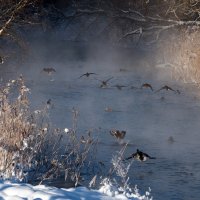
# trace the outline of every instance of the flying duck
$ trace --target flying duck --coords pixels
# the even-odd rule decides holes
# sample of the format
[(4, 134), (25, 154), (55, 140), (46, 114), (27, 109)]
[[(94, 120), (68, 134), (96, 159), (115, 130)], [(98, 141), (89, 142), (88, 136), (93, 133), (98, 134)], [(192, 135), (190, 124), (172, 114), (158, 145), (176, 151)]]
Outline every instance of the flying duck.
[(119, 84), (113, 86), (111, 87), (115, 87), (119, 90), (122, 90), (122, 88), (127, 87), (129, 86), (121, 85), (117, 85)]
[(177, 93), (179, 93), (170, 87), (166, 85), (162, 87), (158, 90), (155, 92), (158, 92), (162, 90), (170, 91), (169, 90), (176, 92)]
[(145, 84), (142, 84), (141, 89), (146, 88), (150, 88), (153, 92), (153, 86), (152, 88), (151, 84), (147, 83), (143, 83)]
[(104, 81), (97, 79), (98, 80), (101, 82), (100, 88), (106, 88), (108, 86), (108, 82), (112, 79), (114, 78), (112, 77), (106, 80), (102, 80)]
[(43, 68), (43, 71), (48, 73), (49, 75), (53, 73), (51, 72), (55, 72), (57, 71), (53, 68)]
[(123, 131), (116, 130), (112, 130), (111, 129), (110, 134), (118, 139), (124, 139), (125, 135), (126, 135), (126, 131), (121, 130)]
[(143, 152), (138, 149), (137, 149), (136, 153), (134, 153), (129, 157), (124, 160), (128, 160), (132, 158), (133, 158), (139, 161), (146, 161), (148, 159), (157, 159), (154, 157), (152, 157), (147, 154)]
[(89, 77), (91, 75), (98, 75), (96, 73), (92, 73), (86, 72), (88, 73), (83, 74), (78, 78), (80, 78), (84, 76)]

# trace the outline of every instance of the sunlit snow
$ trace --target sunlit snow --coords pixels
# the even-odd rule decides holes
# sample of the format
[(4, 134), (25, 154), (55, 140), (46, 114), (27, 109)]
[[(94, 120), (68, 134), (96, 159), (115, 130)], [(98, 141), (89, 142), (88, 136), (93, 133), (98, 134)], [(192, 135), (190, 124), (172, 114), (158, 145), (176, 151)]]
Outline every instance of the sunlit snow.
[(35, 186), (28, 184), (22, 184), (6, 182), (2, 183), (0, 183), (0, 199), (3, 200), (59, 200), (63, 199), (68, 200), (77, 200), (81, 199), (94, 200), (100, 199), (98, 200), (109, 200), (118, 199), (125, 200), (130, 199), (135, 200), (143, 200), (141, 199), (147, 200), (148, 198), (149, 197), (141, 196), (138, 194), (132, 194), (128, 199), (125, 194), (121, 194), (119, 193), (117, 188), (115, 188), (111, 185), (107, 184), (108, 185), (104, 185), (98, 190), (90, 190), (85, 187), (70, 188), (68, 189), (44, 186), (45, 185), (39, 185)]

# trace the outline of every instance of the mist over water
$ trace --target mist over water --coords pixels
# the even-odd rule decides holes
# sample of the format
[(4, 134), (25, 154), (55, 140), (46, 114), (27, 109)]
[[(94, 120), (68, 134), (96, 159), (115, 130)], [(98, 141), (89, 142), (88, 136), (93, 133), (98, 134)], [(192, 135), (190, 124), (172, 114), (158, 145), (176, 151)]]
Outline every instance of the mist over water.
[[(109, 166), (111, 159), (115, 152), (120, 150), (123, 147), (110, 135), (109, 131), (114, 128), (127, 131), (124, 141), (129, 143), (124, 156), (128, 156), (136, 151), (137, 148), (157, 158), (143, 163), (134, 161), (130, 171), (130, 182), (137, 185), (144, 193), (150, 186), (154, 198), (163, 200), (174, 199), (188, 199), (193, 200), (198, 199), (200, 174), (198, 170), (200, 166), (199, 154), (198, 149), (200, 137), (199, 131), (200, 107), (197, 90), (191, 86), (179, 83), (171, 79), (170, 71), (164, 69), (156, 68), (156, 63), (154, 59), (154, 49), (150, 50), (140, 47), (133, 49), (114, 46), (108, 43), (100, 43), (96, 42), (90, 43), (63, 41), (56, 37), (51, 37), (44, 39), (36, 38), (30, 44), (30, 51), (25, 62), (17, 67), (1, 65), (1, 73), (4, 80), (15, 78), (21, 74), (24, 76), (28, 86), (31, 90), (31, 103), (34, 109), (40, 107), (47, 102), (48, 98), (52, 100), (52, 107), (50, 110), (50, 116), (53, 126), (63, 128), (71, 128), (72, 124), (72, 115), (71, 111), (74, 106), (79, 111), (78, 126), (78, 132), (80, 136), (86, 134), (86, 130), (93, 129), (93, 135), (99, 139), (99, 146), (98, 159)], [(170, 91), (163, 90), (157, 93), (153, 92), (148, 88), (140, 89), (142, 83), (150, 83), (155, 91), (159, 89), (164, 85), (168, 85), (176, 90), (180, 90), (180, 94)], [(101, 80), (105, 80), (111, 77), (114, 77), (108, 83), (108, 88), (104, 89), (100, 88)], [(57, 71), (49, 75), (42, 70), (49, 67), (52, 67)], [(86, 72), (92, 72), (98, 74), (87, 77), (79, 77)], [(127, 86), (120, 90), (113, 86), (117, 84)], [(112, 108), (112, 112), (106, 112), (105, 108)], [(174, 138), (173, 142), (167, 141), (170, 136)], [(130, 89), (133, 85), (137, 89)]]

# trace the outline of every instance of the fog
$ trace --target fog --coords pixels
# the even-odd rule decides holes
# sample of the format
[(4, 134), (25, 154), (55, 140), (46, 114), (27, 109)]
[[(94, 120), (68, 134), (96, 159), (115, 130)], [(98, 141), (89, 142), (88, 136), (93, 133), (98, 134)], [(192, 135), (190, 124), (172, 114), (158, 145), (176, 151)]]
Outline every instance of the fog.
[[(52, 100), (52, 107), (49, 111), (53, 127), (72, 128), (72, 108), (74, 107), (79, 111), (78, 124), (78, 134), (83, 135), (87, 130), (92, 129), (94, 136), (98, 138), (100, 142), (99, 160), (103, 161), (109, 165), (112, 155), (122, 147), (117, 140), (110, 135), (109, 131), (113, 128), (128, 131), (124, 141), (130, 143), (125, 153), (127, 157), (138, 148), (157, 158), (156, 160), (145, 163), (140, 163), (134, 162), (130, 175), (132, 184), (136, 184), (144, 191), (151, 186), (153, 196), (158, 200), (161, 195), (163, 200), (168, 199), (177, 199), (183, 194), (187, 197), (191, 195), (190, 192), (185, 192), (190, 190), (197, 194), (198, 180), (200, 175), (197, 170), (200, 166), (200, 162), (196, 158), (200, 155), (197, 151), (200, 137), (199, 134), (200, 106), (198, 98), (198, 90), (192, 86), (186, 85), (171, 78), (171, 68), (158, 68), (155, 58), (156, 54), (155, 48), (150, 49), (144, 46), (140, 46), (132, 48), (115, 45), (105, 41), (81, 42), (72, 42), (58, 38), (58, 34), (47, 36), (36, 35), (30, 36), (29, 51), (24, 61), (17, 66), (13, 63), (8, 65), (6, 62), (1, 66), (1, 77), (5, 80), (16, 78), (22, 73), (31, 92), (30, 96), (32, 109), (36, 109), (47, 103), (48, 98)], [(175, 90), (180, 90), (180, 94), (173, 91), (162, 90), (159, 92), (154, 92), (167, 84)], [(104, 89), (100, 88), (101, 80), (104, 80), (113, 77), (108, 83), (108, 87)], [(149, 88), (140, 89), (143, 83), (150, 83), (154, 89), (153, 93)], [(44, 68), (49, 68), (52, 67), (57, 71), (50, 74), (43, 71)], [(88, 77), (84, 76), (80, 78), (80, 76), (87, 72), (97, 73)], [(115, 87), (116, 84), (127, 86), (120, 90)], [(174, 137), (174, 141), (170, 143), (167, 138)], [(106, 112), (105, 108), (112, 108), (112, 112)], [(133, 90), (131, 86), (137, 87)]]

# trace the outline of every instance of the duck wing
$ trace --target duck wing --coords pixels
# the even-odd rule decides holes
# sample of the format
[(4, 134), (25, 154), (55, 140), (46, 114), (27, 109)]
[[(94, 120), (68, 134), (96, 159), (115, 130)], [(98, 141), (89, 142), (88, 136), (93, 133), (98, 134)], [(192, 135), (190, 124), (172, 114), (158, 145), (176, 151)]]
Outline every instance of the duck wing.
[(150, 159), (157, 159), (154, 157), (152, 157), (145, 153), (143, 153), (144, 156)]
[(161, 88), (155, 91), (155, 93), (156, 93), (166, 88), (162, 87)]
[(110, 77), (110, 78), (104, 81), (105, 82), (107, 83), (109, 81), (115, 77)]
[(86, 72), (85, 74), (83, 74), (78, 78), (84, 77), (82, 76), (86, 76)]

